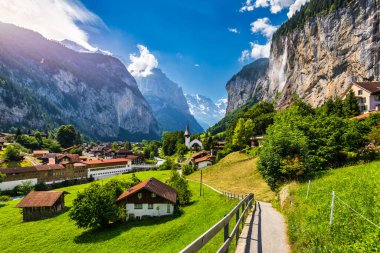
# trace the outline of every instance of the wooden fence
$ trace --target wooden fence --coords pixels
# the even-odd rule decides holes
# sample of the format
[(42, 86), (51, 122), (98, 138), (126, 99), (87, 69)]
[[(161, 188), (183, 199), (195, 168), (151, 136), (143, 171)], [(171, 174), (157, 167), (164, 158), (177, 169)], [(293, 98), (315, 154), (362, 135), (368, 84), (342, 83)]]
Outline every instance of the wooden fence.
[[(199, 251), (203, 247), (223, 229), (224, 229), (224, 241), (220, 248), (219, 248), (217, 252), (228, 252), (229, 247), (233, 240), (235, 236), (236, 240), (236, 245), (241, 232), (239, 226), (244, 224), (245, 216), (250, 208), (252, 208), (252, 203), (254, 200), (254, 194), (250, 194), (245, 197), (234, 207), (232, 211), (228, 214), (207, 231), (182, 250), (181, 253), (194, 253)], [(230, 234), (229, 231), (229, 226), (230, 220), (235, 216), (236, 218), (236, 223)], [(239, 212), (241, 208), (241, 213)]]

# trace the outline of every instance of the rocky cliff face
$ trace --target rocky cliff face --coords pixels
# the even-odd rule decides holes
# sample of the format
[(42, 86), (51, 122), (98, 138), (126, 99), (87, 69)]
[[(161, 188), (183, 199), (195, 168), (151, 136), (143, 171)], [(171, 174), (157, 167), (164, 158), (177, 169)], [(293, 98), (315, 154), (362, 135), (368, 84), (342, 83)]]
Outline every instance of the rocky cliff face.
[(228, 103), (226, 113), (229, 113), (240, 107), (245, 104), (254, 97), (257, 99), (261, 98), (261, 88), (267, 80), (267, 72), (269, 60), (265, 58), (259, 59), (243, 67), (241, 71), (233, 76), (227, 83), (226, 87), (228, 95)]
[(281, 36), (273, 40), (268, 73), (269, 81), (264, 88), (264, 99), (273, 99), (276, 92), (281, 92), (279, 107), (287, 106), (296, 95), (313, 106), (321, 105), (329, 97), (343, 96), (350, 87), (353, 81), (365, 81), (379, 80), (380, 76), (380, 0), (358, 0), (353, 2), (346, 8), (340, 9), (328, 15), (317, 17), (307, 22), (302, 30), (296, 30), (285, 36)]
[[(268, 68), (265, 82), (260, 82), (262, 100), (272, 100), (279, 94), (278, 107), (287, 107), (296, 97), (300, 98), (314, 106), (320, 105), (329, 97), (343, 96), (353, 81), (371, 81), (380, 79), (380, 0), (357, 0), (350, 3), (347, 7), (339, 9), (327, 15), (321, 15), (307, 21), (302, 29), (296, 29), (286, 35), (274, 37), (272, 44)], [(227, 90), (229, 94), (229, 108), (233, 109), (240, 105), (236, 99), (238, 93), (253, 90), (255, 85), (234, 89), (227, 85)], [(253, 78), (251, 84), (261, 80)], [(247, 97), (252, 96), (250, 91)]]
[[(56, 42), (47, 40), (37, 33), (8, 24), (0, 23), (0, 76), (7, 81), (7, 86), (0, 87), (0, 93), (14, 97), (14, 103), (5, 102), (4, 97), (0, 101), (0, 107), (3, 113), (9, 117), (1, 117), (0, 127), (9, 126), (24, 126), (23, 122), (36, 122), (36, 124), (28, 124), (33, 128), (48, 128), (64, 123), (74, 124), (81, 131), (91, 136), (102, 139), (145, 138), (151, 138), (158, 137), (158, 125), (153, 115), (150, 107), (140, 92), (134, 79), (119, 60), (113, 57), (100, 54), (84, 53), (76, 52)], [(39, 108), (39, 113), (31, 113), (32, 108)], [(27, 103), (24, 97), (29, 97), (33, 106)], [(51, 121), (42, 121), (43, 117), (48, 117)]]
[(183, 130), (188, 122), (192, 132), (195, 133), (203, 132), (202, 128), (190, 112), (186, 99), (180, 86), (169, 79), (161, 70), (156, 68), (152, 70), (152, 74), (146, 77), (140, 77), (136, 78), (137, 83), (140, 90), (150, 105), (159, 123), (161, 131), (172, 131)]

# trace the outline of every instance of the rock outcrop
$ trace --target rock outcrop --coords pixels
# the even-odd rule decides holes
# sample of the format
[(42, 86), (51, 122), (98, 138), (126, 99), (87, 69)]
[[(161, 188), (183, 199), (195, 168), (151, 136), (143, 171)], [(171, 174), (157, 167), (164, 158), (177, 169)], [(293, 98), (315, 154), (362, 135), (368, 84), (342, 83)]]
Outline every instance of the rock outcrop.
[(193, 133), (203, 132), (203, 129), (191, 113), (182, 89), (180, 86), (171, 80), (159, 69), (156, 68), (152, 70), (152, 74), (145, 77), (135, 77), (140, 90), (150, 105), (158, 122), (161, 131), (172, 131), (183, 130), (188, 122)]
[(243, 67), (241, 71), (234, 75), (227, 83), (226, 88), (228, 95), (228, 103), (227, 107), (226, 112), (229, 113), (240, 107), (245, 104), (254, 97), (257, 99), (261, 99), (261, 88), (267, 80), (267, 72), (269, 60), (267, 58), (263, 58), (255, 61)]
[[(129, 138), (133, 139), (150, 138), (157, 138), (159, 134), (158, 124), (149, 105), (144, 98), (138, 88), (135, 80), (120, 61), (114, 57), (101, 54), (76, 52), (56, 42), (47, 40), (38, 33), (0, 22), (0, 76), (7, 84), (0, 88), (0, 93), (12, 97), (14, 103), (5, 102), (4, 95), (0, 101), (0, 108), (6, 117), (1, 117), (0, 128), (9, 126), (24, 127), (26, 121), (32, 129), (46, 129), (55, 127), (60, 124), (72, 123), (82, 132), (96, 138), (106, 140)], [(38, 112), (31, 112), (35, 108), (39, 108)], [(46, 118), (50, 120), (41, 120)]]
[(229, 96), (228, 107), (227, 111), (229, 112), (241, 106), (246, 100), (240, 97), (253, 97), (257, 84), (261, 86), (260, 99), (267, 100), (273, 100), (277, 98), (279, 108), (288, 106), (296, 98), (300, 98), (314, 106), (319, 106), (330, 97), (343, 96), (350, 87), (353, 81), (367, 81), (380, 80), (380, 0), (354, 0), (346, 6), (328, 14), (320, 15), (305, 22), (304, 27), (289, 32), (285, 35), (281, 35), (273, 37), (268, 68), (264, 77), (254, 77), (238, 85), (227, 84), (227, 89)]
[(285, 36), (280, 36), (272, 41), (272, 45), (268, 75), (269, 81), (264, 89), (263, 99), (273, 99), (276, 92), (280, 92), (279, 107), (287, 106), (296, 97), (300, 98), (314, 106), (320, 105), (329, 97), (343, 96), (350, 87), (353, 81), (368, 81), (379, 80), (380, 76), (380, 0), (355, 0), (346, 7), (324, 16), (319, 16), (308, 21), (301, 30), (296, 30)]

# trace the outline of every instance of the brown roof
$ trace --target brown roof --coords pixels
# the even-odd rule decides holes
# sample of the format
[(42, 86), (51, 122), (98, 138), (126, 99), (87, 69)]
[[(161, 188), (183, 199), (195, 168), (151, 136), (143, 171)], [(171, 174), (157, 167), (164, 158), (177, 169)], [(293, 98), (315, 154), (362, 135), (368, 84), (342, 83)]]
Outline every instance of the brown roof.
[(35, 191), (31, 192), (20, 201), (16, 206), (17, 207), (49, 207), (53, 206), (56, 202), (64, 193), (63, 191), (56, 192), (50, 191)]
[(116, 159), (107, 159), (97, 160), (83, 161), (82, 163), (89, 165), (92, 164), (90, 165), (96, 164), (113, 163), (127, 162), (130, 160), (126, 158), (118, 158)]
[(193, 158), (195, 158), (203, 155), (207, 152), (201, 151), (196, 153), (195, 153), (192, 155), (190, 156)]
[(156, 194), (161, 197), (166, 199), (175, 204), (177, 199), (177, 193), (175, 189), (152, 177), (153, 178), (151, 178), (132, 187), (128, 189), (122, 194), (120, 195), (116, 201), (119, 201), (125, 198), (134, 194), (143, 189), (145, 189), (151, 192)]
[(20, 167), (8, 168), (4, 168), (0, 169), (0, 172), (7, 174), (20, 173), (31, 172), (47, 170), (52, 170), (61, 169), (65, 168), (62, 165), (58, 164), (53, 164), (51, 165), (39, 165), (27, 167)]
[(202, 157), (195, 160), (195, 163), (199, 163), (204, 161), (211, 160), (215, 159), (215, 156), (209, 155)]
[(35, 150), (34, 149), (33, 154), (39, 154), (40, 155), (47, 154), (50, 152), (47, 150)]
[(380, 90), (380, 82), (355, 82), (354, 84), (366, 90), (372, 94), (373, 93), (379, 92)]
[(73, 163), (77, 162), (81, 162), (81, 161), (78, 154), (60, 154), (56, 156), (56, 159), (60, 160), (64, 158), (65, 157), (69, 158), (71, 160), (69, 161)]

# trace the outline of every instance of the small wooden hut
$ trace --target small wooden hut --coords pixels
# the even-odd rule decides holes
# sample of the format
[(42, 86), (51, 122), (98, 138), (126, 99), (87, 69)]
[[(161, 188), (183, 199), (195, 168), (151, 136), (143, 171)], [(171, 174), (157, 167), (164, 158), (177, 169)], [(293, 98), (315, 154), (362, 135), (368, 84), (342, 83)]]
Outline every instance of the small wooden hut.
[(62, 191), (57, 192), (49, 191), (34, 191), (25, 196), (17, 205), (17, 207), (22, 208), (23, 221), (32, 221), (51, 217), (52, 216), (64, 208), (64, 192)]

